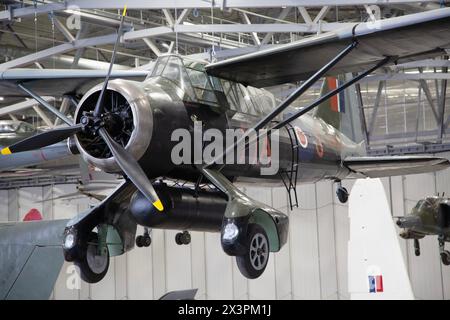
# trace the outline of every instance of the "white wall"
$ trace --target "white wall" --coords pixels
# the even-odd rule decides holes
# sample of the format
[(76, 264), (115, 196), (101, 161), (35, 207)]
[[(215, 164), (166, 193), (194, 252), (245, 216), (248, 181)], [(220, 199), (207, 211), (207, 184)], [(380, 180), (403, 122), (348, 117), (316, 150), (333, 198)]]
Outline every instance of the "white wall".
[[(347, 245), (349, 224), (346, 205), (339, 204), (334, 195), (334, 185), (328, 181), (315, 184), (298, 186), (300, 208), (289, 211), (285, 188), (267, 188), (247, 186), (243, 189), (252, 197), (264, 202), (288, 214), (290, 218), (290, 232), (288, 242), (280, 252), (272, 255), (266, 270), (260, 279), (250, 281), (241, 276), (232, 258), (224, 254), (220, 245), (219, 234), (201, 233), (192, 233), (192, 243), (187, 246), (177, 246), (174, 241), (175, 231), (152, 230), (152, 244), (150, 248), (137, 248), (127, 254), (112, 259), (108, 274), (101, 283), (93, 285), (81, 283), (81, 290), (67, 289), (67, 279), (72, 280), (69, 265), (64, 265), (51, 298), (59, 299), (154, 299), (171, 290), (191, 288), (198, 288), (197, 299), (348, 299), (347, 284)], [(88, 200), (54, 200), (35, 202), (76, 191), (74, 185), (59, 185), (52, 187), (36, 187), (17, 190), (0, 190), (0, 220), (18, 220), (32, 207), (41, 210), (47, 219), (68, 218), (87, 208)], [(412, 241), (400, 240), (416, 299), (450, 299), (450, 267), (441, 266), (436, 237), (428, 237), (421, 241), (423, 254), (419, 257), (414, 256)], [(409, 211), (417, 200), (424, 196), (444, 192), (450, 196), (450, 169), (439, 173), (382, 179), (395, 217)], [(353, 182), (349, 180), (343, 183), (350, 190)]]

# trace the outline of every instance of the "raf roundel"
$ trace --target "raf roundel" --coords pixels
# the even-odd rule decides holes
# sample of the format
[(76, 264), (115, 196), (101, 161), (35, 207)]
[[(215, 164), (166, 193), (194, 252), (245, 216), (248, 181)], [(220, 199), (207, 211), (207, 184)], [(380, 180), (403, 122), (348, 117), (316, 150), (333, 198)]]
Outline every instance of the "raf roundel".
[(295, 127), (295, 130), (297, 138), (301, 146), (306, 149), (308, 146), (308, 141), (307, 137), (303, 131), (299, 127)]

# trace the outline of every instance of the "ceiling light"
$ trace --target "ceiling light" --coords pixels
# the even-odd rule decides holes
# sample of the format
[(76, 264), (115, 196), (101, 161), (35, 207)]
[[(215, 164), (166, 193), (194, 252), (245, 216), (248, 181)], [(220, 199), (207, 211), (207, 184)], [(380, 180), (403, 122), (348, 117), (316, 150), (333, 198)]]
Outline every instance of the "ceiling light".
[(1, 97), (0, 95), (0, 101), (4, 101), (4, 97)]

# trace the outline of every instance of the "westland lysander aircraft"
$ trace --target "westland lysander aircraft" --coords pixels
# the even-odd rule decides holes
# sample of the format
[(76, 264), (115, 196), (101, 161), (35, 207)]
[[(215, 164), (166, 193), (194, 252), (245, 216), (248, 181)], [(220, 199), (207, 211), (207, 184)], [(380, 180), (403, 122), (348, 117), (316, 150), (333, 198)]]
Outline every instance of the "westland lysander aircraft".
[(396, 224), (403, 229), (399, 236), (405, 239), (414, 239), (415, 256), (420, 256), (420, 245), (419, 240), (428, 235), (437, 235), (441, 260), (444, 265), (450, 265), (450, 251), (445, 250), (445, 243), (450, 241), (450, 198), (445, 198), (444, 194), (441, 196), (430, 196), (418, 201), (409, 214), (403, 217), (396, 217), (397, 219)]
[[(275, 48), (213, 64), (191, 61), (175, 55), (159, 57), (151, 74), (142, 82), (120, 79), (109, 81), (114, 74), (109, 70), (104, 83), (90, 89), (80, 100), (73, 120), (62, 119), (69, 125), (37, 135), (2, 150), (3, 155), (42, 147), (72, 137), (82, 158), (107, 172), (122, 172), (126, 179), (116, 190), (98, 205), (71, 220), (65, 228), (63, 246), (65, 259), (79, 265), (83, 279), (89, 282), (99, 282), (108, 270), (110, 256), (120, 255), (137, 245), (144, 246), (150, 244), (148, 232), (136, 238), (136, 224), (151, 228), (175, 229), (187, 231), (177, 235), (177, 244), (189, 243), (189, 230), (220, 232), (222, 248), (228, 255), (236, 256), (238, 266), (243, 275), (249, 278), (258, 278), (266, 267), (270, 252), (278, 252), (287, 241), (288, 219), (282, 212), (251, 199), (232, 183), (238, 181), (285, 182), (288, 191), (294, 190), (297, 182), (313, 182), (328, 178), (339, 183), (337, 191), (340, 200), (345, 202), (349, 193), (339, 185), (341, 180), (348, 177), (377, 177), (429, 172), (450, 167), (447, 159), (428, 156), (366, 157), (361, 145), (354, 143), (338, 130), (340, 119), (320, 108), (314, 117), (306, 113), (377, 69), (386, 65), (441, 55), (450, 47), (450, 9), (442, 9), (371, 23), (361, 23), (350, 29), (342, 29)], [(178, 142), (171, 139), (175, 129), (184, 129), (194, 135), (195, 124), (201, 121), (204, 129), (217, 129), (224, 134), (227, 128), (242, 128), (248, 131), (266, 129), (279, 135), (279, 159), (272, 157), (271, 162), (277, 161), (278, 173), (261, 176), (262, 164), (217, 164), (247, 138), (244, 134), (223, 152), (216, 154), (213, 163), (172, 163), (171, 152)], [(9, 89), (5, 92), (27, 93), (45, 105), (40, 96), (50, 92), (49, 86), (57, 81), (57, 92), (76, 95), (87, 80), (100, 77), (98, 73), (71, 72), (77, 79), (63, 81), (71, 76), (60, 71), (35, 70), (24, 79), (25, 71), (4, 71), (0, 87)], [(359, 71), (355, 78), (333, 89), (308, 106), (282, 114), (294, 101), (323, 76), (340, 74)], [(256, 88), (301, 80), (302, 84), (285, 100), (276, 107), (272, 94)], [(184, 181), (170, 186), (160, 181), (164, 179)], [(120, 27), (111, 63), (112, 67), (121, 32)], [(205, 182), (216, 189), (200, 188)], [(193, 188), (186, 187), (185, 181), (191, 182)]]

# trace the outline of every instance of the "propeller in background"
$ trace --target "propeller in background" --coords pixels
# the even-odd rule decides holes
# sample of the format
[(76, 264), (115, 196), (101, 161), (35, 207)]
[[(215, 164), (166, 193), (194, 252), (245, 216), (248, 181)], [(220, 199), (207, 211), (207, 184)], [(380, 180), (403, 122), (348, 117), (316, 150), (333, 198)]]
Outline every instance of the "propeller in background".
[(117, 163), (124, 173), (135, 185), (140, 192), (148, 199), (149, 199), (158, 211), (164, 211), (162, 203), (147, 176), (137, 161), (132, 155), (125, 150), (123, 146), (116, 142), (102, 126), (102, 113), (104, 110), (103, 102), (110, 78), (115, 60), (118, 46), (122, 32), (124, 19), (128, 8), (125, 6), (121, 19), (117, 38), (115, 43), (109, 68), (92, 116), (83, 115), (79, 124), (72, 125), (68, 127), (59, 128), (41, 133), (23, 140), (1, 150), (1, 155), (6, 155), (17, 152), (28, 151), (41, 148), (59, 142), (68, 138), (73, 135), (82, 131), (86, 133), (99, 134), (108, 146)]

